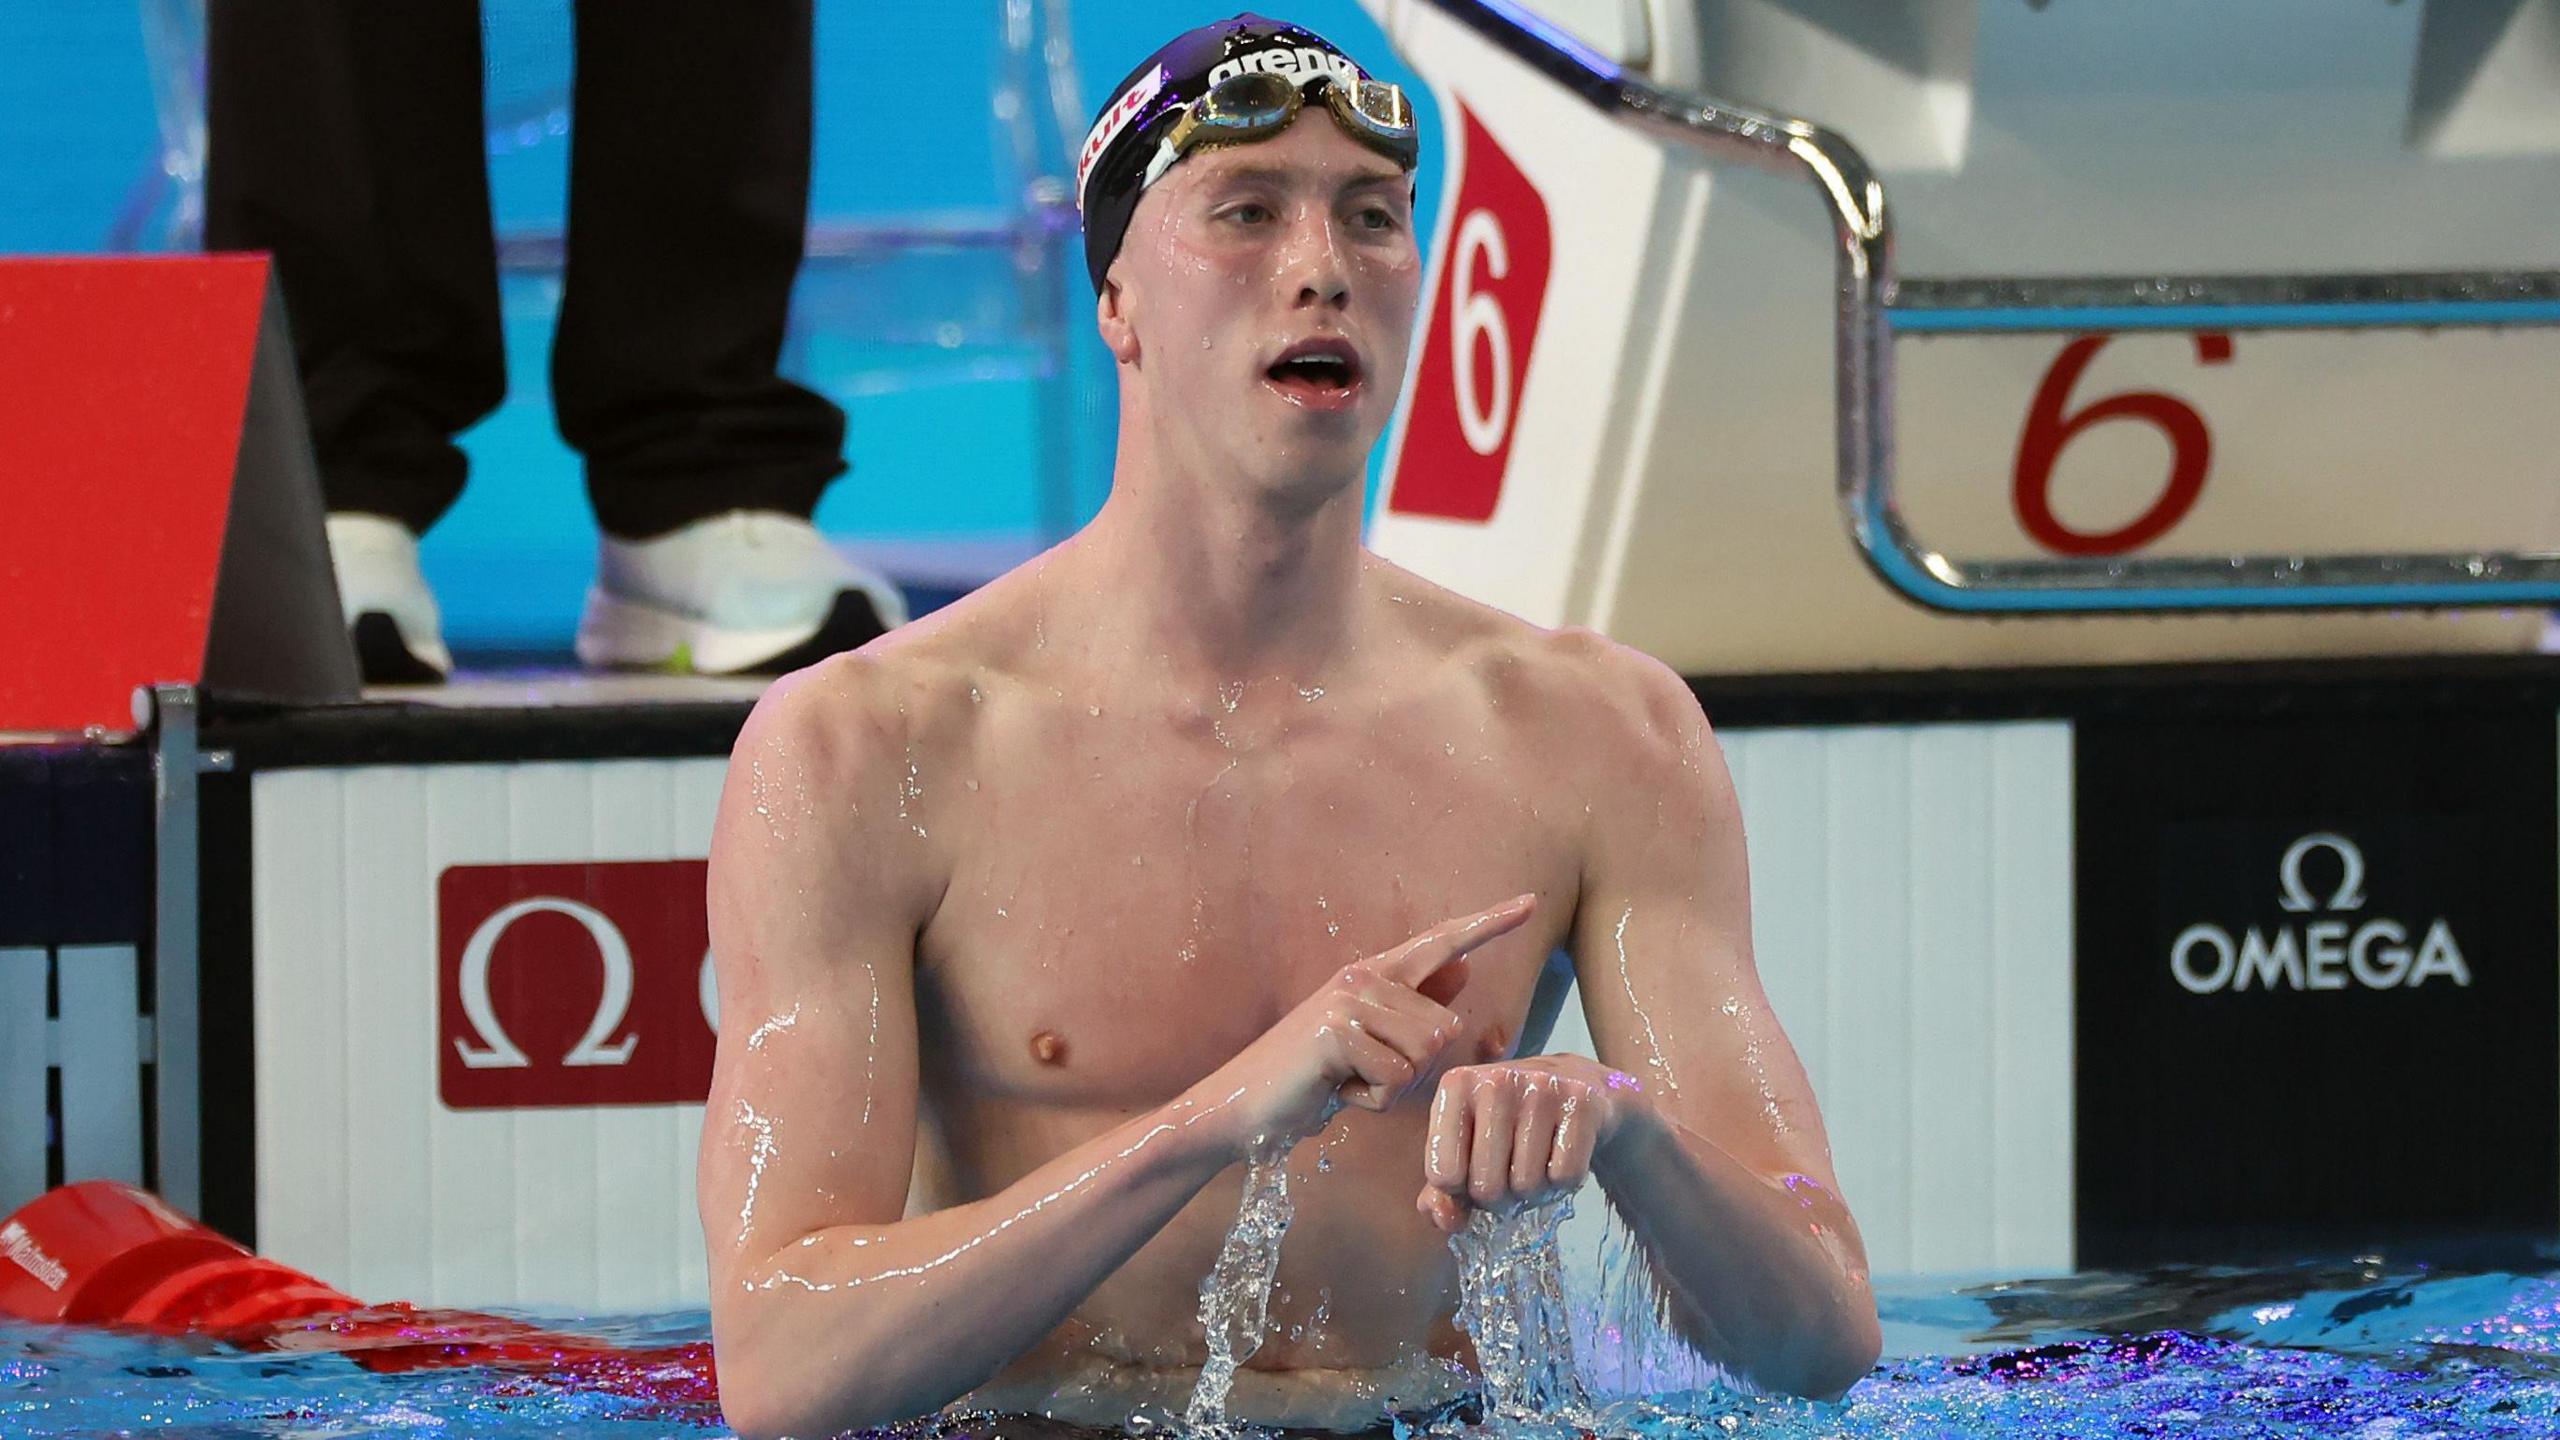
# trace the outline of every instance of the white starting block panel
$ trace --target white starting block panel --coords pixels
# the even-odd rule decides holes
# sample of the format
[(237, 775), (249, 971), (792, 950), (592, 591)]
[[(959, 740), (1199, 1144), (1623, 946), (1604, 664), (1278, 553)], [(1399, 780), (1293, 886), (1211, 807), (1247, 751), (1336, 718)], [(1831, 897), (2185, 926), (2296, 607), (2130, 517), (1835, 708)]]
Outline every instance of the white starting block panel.
[[(1434, 90), (1451, 159), (1422, 345), (1373, 542), (1389, 558), (1543, 623), (1589, 623), (1694, 675), (2535, 649), (2546, 617), (2531, 611), (1989, 620), (1924, 611), (1872, 576), (1847, 535), (1835, 495), (1834, 246), (1825, 209), (1801, 178), (1704, 163), (1601, 113), (1478, 36), (1433, 0), (1373, 0), (1371, 7)], [(1877, 164), (1890, 199), (1903, 276), (2167, 275), (2560, 268), (2560, 110), (2536, 81), (2553, 62), (2556, 0), (2506, 7), (2503, 25), (2450, 18), (2450, 7), (2209, 4), (2035, 7), (1932, 0), (1855, 7), (1804, 0), (1582, 0), (1525, 7), (1655, 85), (1833, 124)], [(1901, 337), (1896, 490), (1921, 541), (1959, 558), (2560, 549), (2560, 417), (2539, 394), (2560, 366), (2560, 328), (2112, 334), (2094, 315), (2086, 336), (2072, 329)]]

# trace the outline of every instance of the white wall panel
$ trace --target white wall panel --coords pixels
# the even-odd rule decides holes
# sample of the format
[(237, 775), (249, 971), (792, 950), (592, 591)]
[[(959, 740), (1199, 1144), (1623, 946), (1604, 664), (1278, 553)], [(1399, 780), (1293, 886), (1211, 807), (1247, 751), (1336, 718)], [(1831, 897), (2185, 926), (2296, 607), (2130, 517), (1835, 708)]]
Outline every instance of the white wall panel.
[(1990, 824), (1995, 841), (1988, 854), (1992, 1009), (1986, 1039), (1992, 1061), (1990, 1094), (1993, 1153), (2004, 1166), (1993, 1192), (1992, 1267), (2010, 1275), (2056, 1272), (2074, 1261), (2073, 1097), (2077, 1074), (2074, 1040), (2076, 967), (2073, 746), (2067, 725), (2021, 727), (1993, 746)]
[[(636, 1272), (619, 1261), (625, 1253), (669, 1255), (700, 1251), (701, 1240), (692, 1193), (695, 1128), (682, 1124), (676, 1107), (615, 1107), (594, 1112), (595, 1157), (592, 1171), (599, 1222), (591, 1255), (596, 1303), (604, 1309), (644, 1309), (671, 1287), (683, 1290), (682, 1275)], [(671, 858), (698, 852), (710, 835), (708, 814), (699, 828), (682, 832), (692, 843), (678, 847), (676, 817), (681, 805), (674, 782), (679, 767), (666, 763), (631, 767), (635, 784), (596, 786), (587, 813), (589, 849), (618, 844), (643, 850), (648, 858)]]
[[(343, 1019), (348, 1127), (346, 1153), (348, 1265), (342, 1285), (360, 1298), (390, 1297), (421, 1238), (430, 1234), (433, 1193), (428, 1184), (428, 1133), (436, 1107), (419, 1103), (416, 1076), (434, 1077), (434, 967), (410, 963), (409, 950), (432, 944), (434, 914), (425, 822), (427, 771), (375, 768), (346, 772), (337, 797), (345, 840)], [(396, 1022), (390, 1016), (430, 1016), (424, 1024)]]
[[(1999, 1040), (1991, 932), (1991, 857), (1998, 840), (1991, 821), (1992, 732), (1971, 727), (1928, 732), (1926, 742), (1907, 746), (1908, 805), (1897, 835), (1911, 857), (1904, 897), (1911, 927), (1902, 967), (1907, 1026), (1892, 1027), (1888, 1010), (1877, 1012), (1883, 1029), (1897, 1033), (1906, 1076), (1899, 1165), (1909, 1180), (1904, 1270), (1938, 1273), (1988, 1266), (1996, 1251), (1990, 1210), (2004, 1169), (1994, 1147), (1993, 1077)], [(2068, 1196), (2068, 1168), (2052, 1176)], [(2068, 903), (2060, 891), (2041, 898), (2045, 904)], [(2066, 968), (2072, 957), (2064, 951), (2052, 958)], [(2067, 1088), (2068, 1073), (2053, 1078)]]
[(369, 1299), (639, 1310), (702, 1302), (707, 1288), (691, 1183), (700, 1105), (454, 1111), (437, 1093), (436, 877), (453, 865), (700, 858), (706, 851), (724, 762), (704, 760), (402, 767), (261, 773), (254, 781), (261, 1249)]
[(46, 1084), (49, 1021), (46, 994), (50, 956), (41, 948), (0, 948), (0, 1213), (9, 1213), (45, 1190), (49, 1133)]
[(57, 1046), (61, 1085), (61, 1139), (65, 1180), (116, 1179), (139, 1185), (144, 1180), (143, 1165), (137, 951), (132, 945), (59, 946), (56, 979), (59, 1007)]
[[(346, 1288), (359, 1283), (351, 1267), (348, 1061), (353, 1038), (346, 1006), (346, 977), (356, 960), (350, 940), (342, 793), (351, 772), (311, 771), (262, 774), (253, 781), (252, 888), (258, 1243), (262, 1252)], [(434, 1185), (437, 1171), (411, 1169), (419, 1185)], [(367, 1037), (367, 1049), (382, 1042), (378, 1026)], [(414, 1111), (424, 1097), (405, 1102)]]
[[(1772, 1005), (1812, 1079), (1845, 1191), (1878, 1274), (2061, 1273), (2072, 1265), (2071, 1042), (2071, 742), (2067, 724), (2024, 723), (1719, 732), (1743, 807), (1752, 876), (1754, 951)], [(1600, 1206), (1586, 1202), (1568, 1234), (1569, 1258), (1595, 1252)], [(1591, 1053), (1578, 1006), (1566, 1007), (1554, 1047)]]

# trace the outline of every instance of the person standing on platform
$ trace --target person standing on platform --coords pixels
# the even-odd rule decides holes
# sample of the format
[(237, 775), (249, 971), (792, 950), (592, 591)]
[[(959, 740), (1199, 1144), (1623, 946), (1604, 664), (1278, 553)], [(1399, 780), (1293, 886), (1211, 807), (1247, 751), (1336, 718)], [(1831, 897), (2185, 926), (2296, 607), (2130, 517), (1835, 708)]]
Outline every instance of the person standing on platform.
[[(582, 456), (602, 549), (575, 646), (586, 665), (775, 674), (866, 642), (907, 618), (898, 590), (833, 549), (809, 521), (823, 488), (844, 469), (842, 411), (776, 372), (803, 241), (812, 153), (812, 0), (757, 0), (713, 7), (681, 0), (578, 3), (565, 291), (550, 361), (559, 432)], [(271, 251), (286, 301), (327, 507), (328, 536), (343, 607), (368, 682), (433, 681), (452, 669), (436, 605), (418, 564), (418, 539), (461, 495), (467, 461), (454, 436), (496, 408), (507, 387), (485, 153), (480, 15), (476, 3), (359, 4), (351, 0), (211, 0), (208, 18), (206, 248)]]

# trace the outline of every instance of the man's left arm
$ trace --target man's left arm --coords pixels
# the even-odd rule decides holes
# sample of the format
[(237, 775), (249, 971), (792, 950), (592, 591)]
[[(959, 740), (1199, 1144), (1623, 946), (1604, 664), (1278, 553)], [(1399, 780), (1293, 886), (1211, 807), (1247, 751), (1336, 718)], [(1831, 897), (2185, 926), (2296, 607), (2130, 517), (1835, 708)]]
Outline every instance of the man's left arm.
[(1700, 1351), (1760, 1386), (1834, 1400), (1874, 1366), (1881, 1340), (1862, 1241), (1838, 1187), (1821, 1118), (1801, 1063), (1771, 1011), (1751, 954), (1747, 871), (1739, 807), (1720, 750), (1687, 684), (1650, 657), (1601, 640), (1587, 660), (1607, 715), (1569, 761), (1589, 807), (1581, 892), (1569, 944), (1599, 1064), (1573, 1056), (1533, 1057), (1450, 1072), (1437, 1095), (1423, 1204), (1445, 1227), (1459, 1222), (1459, 1204), (1511, 1203), (1596, 1176), (1647, 1255), (1674, 1322)]

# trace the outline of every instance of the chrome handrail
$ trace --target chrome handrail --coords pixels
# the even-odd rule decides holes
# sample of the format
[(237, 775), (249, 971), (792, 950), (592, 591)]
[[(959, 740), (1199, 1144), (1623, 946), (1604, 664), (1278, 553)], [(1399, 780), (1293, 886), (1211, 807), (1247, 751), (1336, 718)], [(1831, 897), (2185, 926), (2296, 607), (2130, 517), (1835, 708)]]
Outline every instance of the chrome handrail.
[(2325, 329), (2560, 325), (2560, 272), (2444, 272), (2331, 275), (2244, 275), (2173, 277), (1901, 278), (1890, 307), (1896, 333), (2005, 333), (2218, 329)]
[[(1429, 5), (1612, 118), (1706, 154), (1806, 178), (1823, 193), (1836, 238), (1837, 489), (1849, 531), (1867, 564), (1885, 582), (1915, 602), (1952, 612), (1988, 614), (2560, 605), (2560, 551), (1962, 561), (1924, 546), (1909, 532), (1893, 492), (1891, 343), (1901, 302), (1893, 267), (1893, 230), (1883, 187), (1861, 154), (1841, 135), (1812, 123), (1660, 89), (1635, 78), (1510, 0), (1412, 0)], [(2120, 299), (2138, 296), (2138, 285), (2301, 288), (2410, 277), (2245, 277), (2234, 281), (2096, 281)], [(2552, 276), (2452, 276), (2477, 283), (2521, 282), (2523, 303), (2541, 307), (2560, 295)], [(2560, 324), (2537, 314), (2466, 320), (2457, 314), (2435, 323)], [(1926, 300), (1947, 301), (1954, 282), (1931, 282)], [(2361, 324), (2402, 323), (2375, 313)]]

